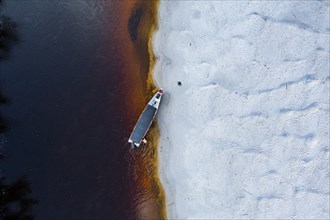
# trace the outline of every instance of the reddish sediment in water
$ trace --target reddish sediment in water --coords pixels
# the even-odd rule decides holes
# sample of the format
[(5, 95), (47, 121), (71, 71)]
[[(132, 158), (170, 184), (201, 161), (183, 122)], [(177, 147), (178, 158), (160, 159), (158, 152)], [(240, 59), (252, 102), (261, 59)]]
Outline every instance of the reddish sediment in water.
[[(134, 1), (115, 1), (115, 7), (113, 11), (120, 16), (116, 27), (112, 28), (112, 34), (117, 46), (118, 57), (126, 64), (119, 66), (122, 77), (122, 85), (119, 85), (121, 95), (123, 99), (124, 109), (127, 116), (123, 122), (127, 125), (128, 133), (132, 130), (138, 118), (148, 101), (157, 89), (153, 84), (152, 75), (154, 60), (154, 56), (152, 48), (152, 37), (154, 32), (157, 28), (157, 17), (158, 1), (148, 1), (136, 0)], [(158, 164), (157, 147), (159, 134), (156, 121), (151, 128), (146, 138), (149, 142), (142, 147), (134, 149), (128, 148), (131, 177), (131, 187), (135, 197), (133, 202), (136, 209), (136, 219), (166, 219), (165, 200), (165, 195), (158, 176)]]

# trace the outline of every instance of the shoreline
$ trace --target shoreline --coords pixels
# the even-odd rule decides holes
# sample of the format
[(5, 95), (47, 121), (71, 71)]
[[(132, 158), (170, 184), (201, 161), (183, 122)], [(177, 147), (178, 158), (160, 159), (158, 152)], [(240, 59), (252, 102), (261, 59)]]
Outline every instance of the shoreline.
[[(158, 147), (158, 141), (159, 133), (157, 121), (154, 122), (148, 133), (146, 138), (149, 142), (144, 146), (130, 151), (132, 167), (132, 171), (135, 175), (135, 181), (137, 185), (137, 198), (134, 202), (137, 209), (137, 219), (166, 219), (165, 194), (161, 182), (159, 181), (158, 168), (158, 155), (157, 151)], [(137, 38), (133, 42), (133, 46), (140, 64), (139, 75), (140, 79), (136, 82), (141, 81), (139, 89), (145, 98), (141, 103), (141, 109), (145, 108), (145, 104), (153, 95), (153, 94), (157, 89), (152, 79), (154, 67), (154, 56), (152, 42), (154, 34), (157, 29), (158, 21), (157, 14), (159, 5), (159, 1), (141, 1), (137, 0), (131, 13), (136, 14), (136, 11), (140, 11), (141, 16), (135, 19), (139, 20), (137, 31)], [(141, 110), (139, 110), (135, 113), (140, 114)]]
[[(163, 187), (166, 197), (166, 203), (165, 207), (167, 212), (166, 212), (168, 219), (172, 219), (174, 215), (177, 216), (176, 212), (175, 203), (174, 199), (175, 191), (168, 181), (175, 181), (169, 178), (167, 170), (170, 157), (170, 153), (173, 147), (171, 142), (167, 136), (169, 132), (165, 120), (168, 116), (170, 107), (166, 106), (171, 103), (170, 102), (171, 97), (169, 92), (164, 87), (165, 91), (162, 100), (162, 108), (159, 109), (157, 119), (159, 128), (158, 153), (158, 169), (160, 181)], [(163, 57), (159, 57), (159, 52), (163, 49), (160, 43), (165, 41), (167, 39), (164, 39), (161, 31), (164, 17), (165, 17), (163, 9), (164, 9), (166, 2), (160, 0), (158, 8), (158, 29), (154, 35), (153, 44), (154, 52), (155, 56), (155, 64), (154, 68), (153, 81), (158, 85), (163, 85), (159, 87), (163, 87), (164, 83), (164, 71), (163, 73), (164, 60), (167, 61)]]
[[(125, 84), (125, 88), (122, 92), (125, 98), (123, 110), (127, 112), (127, 117), (124, 119), (128, 125), (128, 132), (132, 129), (147, 102), (152, 97), (153, 92), (157, 90), (152, 81), (152, 76), (154, 65), (154, 58), (152, 44), (153, 35), (157, 27), (157, 13), (159, 1), (148, 1), (136, 0), (134, 1), (124, 1), (119, 3), (121, 18), (115, 32), (120, 34), (115, 40), (119, 46), (125, 43), (125, 50), (120, 50), (121, 56), (127, 59), (127, 64), (121, 68), (126, 68), (126, 74), (122, 79)], [(132, 193), (135, 197), (132, 202), (132, 206), (135, 207), (135, 214), (137, 219), (149, 218), (160, 219), (166, 219), (165, 202), (165, 196), (160, 182), (158, 177), (157, 140), (159, 134), (156, 122), (151, 128), (147, 136), (148, 144), (140, 148), (134, 149), (128, 148), (127, 159), (129, 169)]]

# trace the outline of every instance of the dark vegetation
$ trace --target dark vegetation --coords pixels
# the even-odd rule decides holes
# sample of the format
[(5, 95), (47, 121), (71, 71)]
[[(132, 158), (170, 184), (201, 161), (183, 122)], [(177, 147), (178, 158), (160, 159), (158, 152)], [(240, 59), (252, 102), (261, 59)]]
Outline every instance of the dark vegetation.
[(17, 25), (10, 17), (3, 15), (2, 14), (2, 9), (4, 5), (4, 1), (0, 0), (0, 62), (9, 58), (10, 53), (14, 45), (18, 42), (18, 38), (16, 30), (17, 30)]
[[(0, 171), (0, 220), (27, 220), (34, 219), (32, 212), (33, 205), (37, 203), (37, 200), (33, 199), (31, 195), (31, 189), (30, 184), (26, 178), (27, 177), (21, 177), (14, 181), (9, 183), (3, 175), (1, 168)], [(4, 6), (4, 0), (0, 0), (0, 64), (5, 60), (9, 59), (13, 47), (18, 41), (17, 28), (17, 24), (13, 21), (8, 16), (2, 15), (2, 9)], [(0, 138), (8, 129), (8, 121), (5, 119), (0, 110)], [(3, 93), (3, 91), (0, 86), (0, 107), (8, 103), (8, 99)], [(5, 159), (6, 155), (3, 148), (1, 141), (0, 143), (0, 161)], [(1, 71), (0, 74), (4, 74)]]
[(30, 185), (28, 181), (24, 176), (15, 181), (9, 184), (3, 176), (0, 180), (0, 220), (30, 220), (34, 219), (32, 212), (32, 206), (38, 202), (31, 197), (31, 189)]

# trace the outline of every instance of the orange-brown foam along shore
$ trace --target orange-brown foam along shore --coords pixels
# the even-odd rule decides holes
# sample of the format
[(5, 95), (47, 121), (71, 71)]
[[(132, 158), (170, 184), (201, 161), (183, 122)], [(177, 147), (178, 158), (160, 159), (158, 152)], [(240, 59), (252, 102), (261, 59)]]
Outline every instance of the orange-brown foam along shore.
[[(157, 29), (157, 12), (159, 1), (148, 1), (136, 0), (134, 1), (115, 1), (115, 6), (114, 13), (119, 14), (118, 23), (112, 30), (111, 34), (115, 35), (114, 39), (118, 49), (119, 56), (122, 62), (117, 68), (121, 68), (122, 76), (122, 85), (118, 86), (123, 98), (123, 110), (128, 114), (123, 123), (127, 124), (128, 133), (132, 130), (136, 122), (148, 101), (156, 90), (152, 77), (154, 65), (154, 56), (152, 46), (152, 38), (154, 33)], [(164, 191), (158, 177), (158, 159), (157, 152), (159, 132), (157, 122), (154, 122), (146, 138), (148, 143), (139, 148), (133, 149), (128, 148), (130, 154), (129, 158), (131, 177), (131, 185), (133, 193), (135, 194), (133, 203), (136, 208), (136, 219), (166, 219), (165, 200), (165, 196)]]

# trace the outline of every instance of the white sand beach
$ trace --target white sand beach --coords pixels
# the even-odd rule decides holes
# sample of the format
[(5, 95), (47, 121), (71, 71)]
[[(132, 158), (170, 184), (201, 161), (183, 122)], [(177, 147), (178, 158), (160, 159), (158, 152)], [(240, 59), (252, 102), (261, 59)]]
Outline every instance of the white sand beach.
[(157, 85), (165, 90), (163, 100), (158, 117), (160, 132), (159, 156), (160, 160), (160, 177), (166, 193), (168, 219), (329, 219), (329, 81), (329, 15), (330, 5), (328, 1), (161, 1), (159, 9), (159, 29), (155, 35), (153, 45), (157, 59), (154, 78)]

